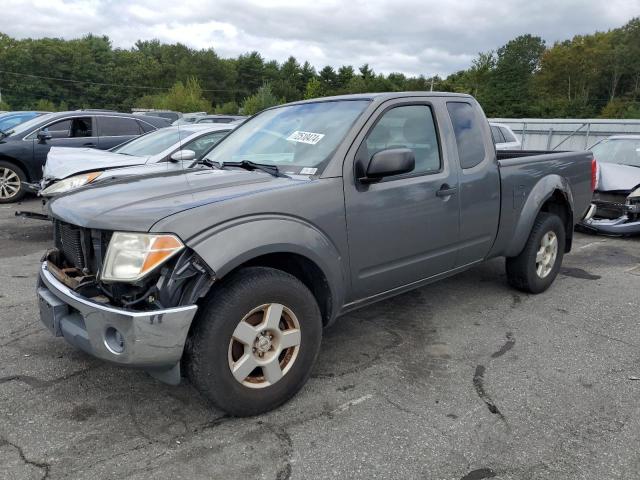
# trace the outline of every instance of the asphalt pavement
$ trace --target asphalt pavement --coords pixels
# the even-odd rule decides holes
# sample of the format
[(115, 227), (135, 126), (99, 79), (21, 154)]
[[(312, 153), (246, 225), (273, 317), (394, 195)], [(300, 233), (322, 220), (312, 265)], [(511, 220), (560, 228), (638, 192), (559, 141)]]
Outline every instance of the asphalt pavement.
[(0, 206), (0, 479), (278, 479), (518, 479), (631, 479), (640, 477), (640, 239), (622, 239), (576, 234), (573, 253), (566, 256), (562, 272), (550, 290), (536, 297), (515, 291), (506, 284), (503, 259), (493, 260), (447, 280), (362, 309), (344, 317), (325, 332), (319, 361), (309, 382), (292, 401), (270, 414), (244, 419), (229, 418), (209, 405), (188, 383), (174, 388), (160, 383), (142, 372), (116, 367), (94, 359), (54, 337), (40, 324), (34, 288), (41, 254), (50, 244), (52, 232), (47, 222), (14, 218), (16, 208), (40, 209), (35, 199), (20, 206)]

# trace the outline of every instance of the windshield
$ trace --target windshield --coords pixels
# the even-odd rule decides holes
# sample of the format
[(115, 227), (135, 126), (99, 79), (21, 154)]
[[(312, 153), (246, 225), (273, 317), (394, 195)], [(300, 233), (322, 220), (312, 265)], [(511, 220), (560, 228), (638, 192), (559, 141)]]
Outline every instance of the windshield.
[(24, 113), (20, 114), (16, 114), (3, 116), (0, 119), (0, 130), (7, 131), (12, 128), (20, 124), (37, 116), (37, 113)]
[(617, 139), (605, 140), (594, 146), (591, 150), (597, 162), (622, 164), (640, 167), (640, 139), (628, 138), (630, 139)]
[(285, 106), (264, 111), (239, 127), (210, 152), (205, 158), (217, 163), (247, 161), (278, 166), (286, 174), (306, 174), (313, 175), (323, 168), (354, 122), (367, 106), (369, 102), (365, 100), (351, 101), (329, 101)]
[(150, 133), (140, 137), (112, 150), (115, 153), (127, 155), (144, 157), (158, 154), (171, 147), (194, 133), (192, 130), (173, 128), (165, 128)]
[(39, 116), (30, 120), (15, 126), (10, 129), (10, 133), (14, 135), (18, 135), (23, 133), (27, 133), (34, 127), (42, 123), (59, 117), (56, 113), (44, 114), (46, 115)]

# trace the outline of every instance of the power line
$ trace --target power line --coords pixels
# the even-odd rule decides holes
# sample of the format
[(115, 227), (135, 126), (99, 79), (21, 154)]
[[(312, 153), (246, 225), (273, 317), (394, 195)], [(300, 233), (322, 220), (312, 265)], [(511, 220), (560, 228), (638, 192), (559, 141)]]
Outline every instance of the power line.
[[(0, 70), (0, 73), (17, 76), (27, 77), (31, 78), (64, 82), (70, 83), (83, 84), (112, 87), (125, 88), (142, 89), (159, 90), (166, 91), (170, 89), (169, 87), (159, 87), (136, 85), (114, 84), (110, 83), (87, 81), (52, 77), (14, 72), (4, 70)], [(205, 92), (233, 92), (236, 90), (226, 89), (201, 89)]]

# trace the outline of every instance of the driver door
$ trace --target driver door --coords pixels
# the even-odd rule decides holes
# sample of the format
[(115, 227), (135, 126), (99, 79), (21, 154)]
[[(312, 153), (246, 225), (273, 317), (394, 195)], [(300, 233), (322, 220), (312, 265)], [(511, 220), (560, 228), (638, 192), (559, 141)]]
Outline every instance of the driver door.
[(414, 151), (416, 161), (415, 168), (411, 173), (387, 177), (376, 183), (362, 184), (355, 178), (344, 186), (352, 284), (352, 302), (408, 285), (452, 269), (455, 263), (459, 233), (458, 171), (443, 153), (445, 149), (440, 144), (434, 110), (429, 102), (406, 103), (398, 100), (389, 106), (373, 120), (355, 155), (354, 162), (363, 161), (368, 163), (372, 155), (379, 151), (394, 148), (408, 148)]

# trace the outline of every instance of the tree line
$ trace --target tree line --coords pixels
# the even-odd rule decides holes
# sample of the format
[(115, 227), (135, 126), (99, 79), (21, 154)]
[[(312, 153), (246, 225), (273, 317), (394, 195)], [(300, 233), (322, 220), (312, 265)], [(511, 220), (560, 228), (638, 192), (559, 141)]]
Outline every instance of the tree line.
[(15, 109), (60, 110), (82, 108), (99, 108), (129, 110), (135, 107), (251, 114), (274, 104), (329, 95), (382, 91), (423, 91), (430, 90), (469, 93), (477, 97), (489, 117), (575, 117), (640, 118), (640, 18), (634, 18), (625, 25), (608, 31), (579, 36), (547, 46), (542, 38), (528, 34), (519, 36), (494, 51), (479, 53), (468, 68), (442, 78), (438, 76), (408, 76), (401, 73), (380, 74), (370, 65), (314, 68), (308, 61), (301, 61), (292, 56), (282, 63), (266, 59), (258, 52), (250, 52), (234, 58), (222, 58), (212, 49), (193, 49), (181, 44), (164, 44), (157, 40), (139, 41), (130, 49), (114, 48), (108, 37), (91, 35), (71, 40), (51, 38), (17, 40), (0, 32), (0, 110)]

